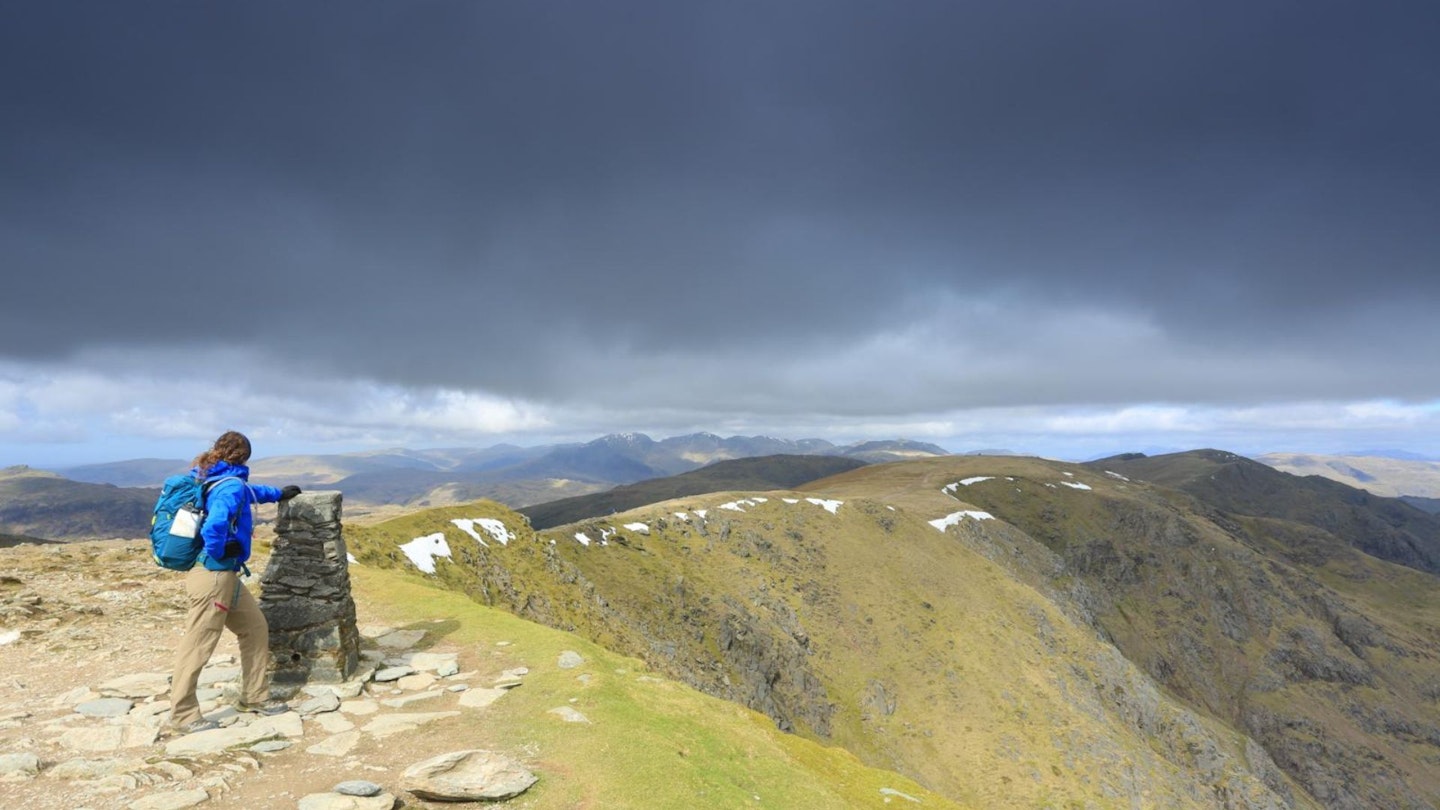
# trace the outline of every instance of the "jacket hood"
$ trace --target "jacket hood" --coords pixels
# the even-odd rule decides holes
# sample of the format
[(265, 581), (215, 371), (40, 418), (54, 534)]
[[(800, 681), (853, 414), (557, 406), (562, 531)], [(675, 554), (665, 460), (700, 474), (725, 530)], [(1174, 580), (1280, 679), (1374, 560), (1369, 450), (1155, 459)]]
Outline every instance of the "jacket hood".
[[(237, 477), (248, 481), (249, 471), (248, 465), (236, 464), (222, 460), (212, 465), (203, 475), (206, 480), (230, 476)], [(193, 468), (192, 473), (200, 474), (199, 468)]]

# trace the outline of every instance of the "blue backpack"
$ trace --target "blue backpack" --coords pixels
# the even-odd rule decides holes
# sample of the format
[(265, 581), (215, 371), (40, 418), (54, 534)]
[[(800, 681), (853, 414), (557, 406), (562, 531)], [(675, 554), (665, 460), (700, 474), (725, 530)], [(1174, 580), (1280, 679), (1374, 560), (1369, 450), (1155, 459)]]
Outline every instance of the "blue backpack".
[(204, 500), (210, 488), (221, 481), (237, 477), (231, 476), (204, 483), (189, 473), (175, 475), (166, 479), (153, 513), (151, 533), (152, 555), (156, 563), (167, 570), (188, 571), (194, 566), (204, 546), (199, 533), (205, 517)]

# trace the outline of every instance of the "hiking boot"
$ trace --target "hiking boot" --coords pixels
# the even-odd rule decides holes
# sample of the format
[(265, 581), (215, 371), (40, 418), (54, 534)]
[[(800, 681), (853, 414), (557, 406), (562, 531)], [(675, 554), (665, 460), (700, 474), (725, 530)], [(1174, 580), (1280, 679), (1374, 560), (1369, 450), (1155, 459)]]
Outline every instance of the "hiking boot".
[(203, 717), (199, 719), (175, 728), (175, 735), (182, 736), (220, 728), (218, 722)]
[(236, 712), (255, 714), (268, 717), (282, 714), (292, 710), (284, 701), (270, 700), (259, 704), (249, 704), (242, 701), (235, 704)]

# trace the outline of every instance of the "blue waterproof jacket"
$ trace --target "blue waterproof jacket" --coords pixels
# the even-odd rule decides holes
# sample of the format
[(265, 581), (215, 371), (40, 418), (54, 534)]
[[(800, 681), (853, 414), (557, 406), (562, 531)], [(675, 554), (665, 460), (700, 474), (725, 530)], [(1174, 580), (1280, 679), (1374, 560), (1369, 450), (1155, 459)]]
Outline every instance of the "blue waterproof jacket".
[[(205, 548), (199, 560), (207, 570), (230, 571), (239, 570), (250, 557), (253, 528), (253, 504), (279, 502), (282, 490), (272, 486), (248, 484), (249, 471), (248, 466), (219, 461), (203, 473), (205, 482), (219, 481), (210, 487), (205, 498), (206, 515), (200, 532)], [(225, 548), (232, 540), (239, 544), (239, 552), (226, 557)], [(198, 476), (200, 472), (197, 468), (191, 471)]]

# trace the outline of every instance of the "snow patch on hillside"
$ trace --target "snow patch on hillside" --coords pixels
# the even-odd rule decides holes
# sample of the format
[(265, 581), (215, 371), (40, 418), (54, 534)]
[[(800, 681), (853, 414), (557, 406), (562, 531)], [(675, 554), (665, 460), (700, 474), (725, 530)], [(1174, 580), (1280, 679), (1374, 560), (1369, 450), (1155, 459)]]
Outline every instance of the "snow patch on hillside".
[(957, 525), (963, 520), (967, 518), (978, 520), (991, 520), (995, 517), (987, 512), (975, 510), (967, 510), (953, 513), (942, 518), (928, 522), (938, 530), (944, 532), (949, 526)]
[[(744, 507), (751, 506), (756, 506), (768, 501), (768, 499), (761, 497), (752, 497), (722, 504), (717, 508), (740, 512), (746, 512)], [(701, 514), (698, 509), (696, 514)]]
[(489, 518), (480, 518), (476, 519), (452, 519), (450, 522), (469, 535), (482, 545), (488, 547), (488, 544), (475, 528), (477, 525), (502, 546), (507, 545), (509, 541), (514, 540), (516, 536), (513, 532), (509, 531), (503, 522), (497, 519)]
[(416, 567), (426, 574), (435, 574), (435, 557), (451, 558), (451, 552), (442, 531), (416, 538), (406, 544), (401, 544), (400, 548)]
[(650, 533), (650, 528), (648, 524), (641, 522), (634, 522), (636, 523), (623, 524), (625, 529), (642, 534), (649, 535)]
[(941, 492), (954, 497), (960, 486), (970, 486), (984, 481), (993, 480), (994, 476), (976, 476), (951, 483), (941, 488)]
[(1130, 480), (1125, 476), (1116, 472), (1106, 470), (1105, 473), (1107, 475), (1115, 478), (1119, 480), (1129, 482)]
[(839, 500), (832, 500), (813, 498), (806, 498), (806, 501), (821, 507), (832, 514), (838, 514), (838, 509), (844, 503)]
[(588, 547), (592, 541), (584, 532), (575, 532), (574, 539), (584, 546)]
[(1093, 490), (1090, 486), (1080, 482), (1062, 481), (1060, 484), (1064, 486), (1079, 490)]

